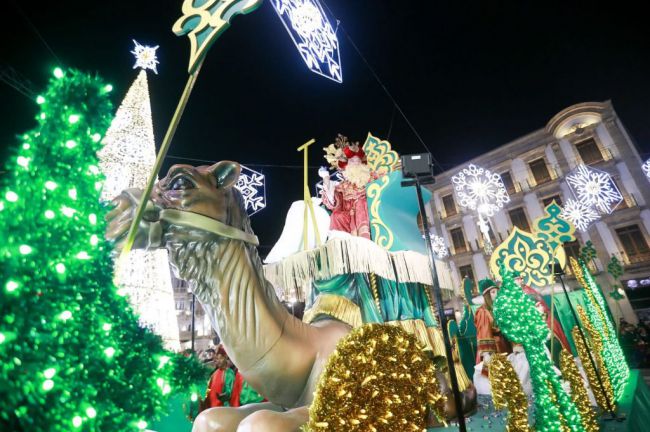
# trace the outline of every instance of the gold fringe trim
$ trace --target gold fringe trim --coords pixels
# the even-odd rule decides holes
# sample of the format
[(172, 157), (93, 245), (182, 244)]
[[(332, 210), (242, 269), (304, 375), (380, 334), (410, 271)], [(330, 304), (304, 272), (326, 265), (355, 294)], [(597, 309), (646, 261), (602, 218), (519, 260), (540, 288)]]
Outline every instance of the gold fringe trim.
[(341, 321), (355, 328), (362, 326), (362, 320), (360, 308), (354, 303), (348, 299), (342, 296), (330, 294), (320, 294), (316, 299), (315, 303), (310, 309), (306, 310), (303, 316), (303, 322), (307, 323), (311, 323), (320, 315), (328, 315)]
[[(326, 280), (342, 274), (362, 273), (366, 274), (373, 273), (385, 279), (402, 282), (414, 282), (431, 285), (431, 273), (429, 265), (429, 258), (425, 255), (411, 251), (389, 252), (368, 239), (360, 237), (350, 237), (346, 238), (333, 238), (323, 245), (311, 250), (297, 253), (277, 263), (264, 266), (266, 279), (274, 286), (279, 295), (288, 296), (292, 295), (298, 298), (304, 298), (303, 288), (310, 287), (313, 280)], [(452, 287), (441, 287), (445, 289), (452, 289)]]

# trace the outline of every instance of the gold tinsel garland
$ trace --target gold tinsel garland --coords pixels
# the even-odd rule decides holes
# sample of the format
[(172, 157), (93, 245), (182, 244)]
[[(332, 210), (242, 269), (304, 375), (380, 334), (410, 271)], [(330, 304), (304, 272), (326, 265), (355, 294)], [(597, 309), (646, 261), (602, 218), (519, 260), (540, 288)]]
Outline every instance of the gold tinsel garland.
[(377, 324), (367, 324), (354, 330), (338, 342), (337, 348), (330, 356), (319, 381), (309, 413), (309, 421), (304, 430), (311, 432), (398, 431), (422, 431), (425, 427), (427, 408), (431, 409), (439, 419), (443, 420), (445, 398), (440, 392), (433, 365), (418, 345), (415, 338), (399, 327)]
[[(600, 408), (604, 410), (608, 409), (607, 397), (614, 408), (613, 390), (607, 373), (601, 373), (602, 384), (605, 389), (604, 394), (598, 379), (597, 373), (594, 369), (589, 357), (589, 347), (585, 346), (577, 327), (573, 327), (572, 334), (575, 343), (577, 352), (587, 376), (591, 388), (597, 403)], [(602, 372), (603, 370), (603, 361), (599, 352), (600, 338), (596, 335), (590, 334), (592, 341), (592, 347), (591, 352), (597, 365)], [(578, 307), (579, 312), (582, 309)]]
[[(558, 406), (558, 400), (556, 392), (552, 385), (551, 381), (546, 381), (546, 384), (549, 390), (549, 396), (551, 400), (552, 404)], [(560, 426), (559, 432), (572, 432), (568, 425), (566, 419), (561, 411), (559, 413), (559, 419), (560, 423), (559, 428)]]
[(592, 409), (582, 377), (573, 359), (573, 356), (567, 350), (562, 350), (560, 356), (560, 366), (563, 377), (570, 383), (571, 393), (571, 397), (574, 403), (577, 407), (580, 413), (582, 425), (586, 432), (597, 432), (599, 428), (595, 413)]
[(508, 419), (507, 432), (527, 432), (531, 431), (528, 422), (528, 403), (527, 399), (517, 375), (512, 365), (504, 354), (496, 354), (491, 357), (489, 364), (489, 378), (492, 391), (492, 397), (495, 408), (499, 410), (504, 408), (508, 408)]

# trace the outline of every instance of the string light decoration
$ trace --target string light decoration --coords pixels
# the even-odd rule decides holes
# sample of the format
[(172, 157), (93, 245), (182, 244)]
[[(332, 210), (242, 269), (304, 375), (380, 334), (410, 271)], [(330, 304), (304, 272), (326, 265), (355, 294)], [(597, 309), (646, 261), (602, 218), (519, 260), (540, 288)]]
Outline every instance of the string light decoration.
[(346, 432), (365, 431), (386, 432), (400, 430), (424, 430), (427, 410), (431, 408), (439, 420), (443, 421), (445, 397), (440, 394), (433, 364), (417, 344), (416, 338), (395, 325), (367, 324), (353, 330), (338, 342), (336, 350), (329, 357), (317, 386), (314, 400), (309, 411), (309, 421), (305, 429), (310, 432)]
[(578, 229), (584, 233), (593, 222), (600, 219), (600, 215), (594, 208), (579, 201), (571, 199), (567, 199), (562, 212), (561, 217), (569, 221)]
[[(330, 181), (331, 181), (333, 185), (337, 184), (345, 180), (343, 176), (342, 171), (338, 170), (336, 170), (332, 173), (330, 173)], [(321, 180), (315, 184), (315, 195), (316, 197), (320, 197), (323, 189), (323, 181)]]
[(239, 190), (244, 200), (244, 204), (249, 217), (262, 210), (266, 207), (266, 188), (265, 177), (263, 174), (242, 165), (241, 168), (241, 174), (235, 186), (235, 188)]
[[(571, 263), (576, 278), (584, 288), (584, 292), (586, 319), (600, 336), (602, 343), (601, 354), (614, 391), (614, 397), (617, 401), (622, 395), (629, 376), (629, 368), (617, 337), (617, 333), (611, 318), (611, 314), (600, 289), (583, 260), (577, 261), (572, 258)], [(584, 319), (582, 324), (587, 325)]]
[(272, 5), (286, 29), (308, 68), (313, 72), (342, 84), (342, 72), (339, 48), (339, 42), (335, 31), (329, 22), (318, 0), (271, 0)]
[(570, 188), (576, 199), (585, 205), (597, 208), (600, 212), (609, 214), (613, 212), (618, 205), (623, 201), (623, 197), (610, 175), (607, 173), (582, 164), (565, 177)]
[(642, 166), (642, 168), (647, 178), (650, 180), (650, 159), (649, 159), (645, 161), (645, 162)]
[(188, 367), (200, 372), (202, 365), (195, 359), (181, 360), (180, 356), (164, 350), (160, 338), (145, 328), (140, 327), (131, 308), (112, 283), (111, 244), (104, 240), (106, 208), (100, 202), (101, 173), (97, 167), (101, 135), (110, 125), (112, 108), (109, 98), (110, 87), (97, 76), (57, 68), (47, 90), (37, 99), (39, 110), (36, 127), (23, 135), (5, 168), (7, 172), (0, 180), (0, 300), (0, 398), (0, 431), (36, 430), (57, 432), (92, 431), (113, 432), (138, 431), (160, 413), (171, 395), (191, 388), (188, 379), (197, 375), (177, 368)]
[(570, 384), (571, 392), (571, 396), (580, 413), (583, 427), (586, 432), (596, 432), (600, 430), (595, 413), (591, 406), (583, 380), (578, 368), (574, 361), (573, 357), (569, 351), (562, 350), (560, 354), (560, 368), (563, 376)]
[(494, 406), (496, 410), (508, 409), (508, 417), (507, 432), (531, 432), (528, 422), (528, 402), (518, 377), (512, 365), (504, 354), (496, 354), (490, 358), (489, 367), (489, 378)]
[[(145, 55), (141, 51), (145, 49), (135, 41), (136, 66), (143, 65), (121, 104), (102, 142), (103, 146), (99, 153), (99, 168), (106, 178), (101, 194), (102, 201), (110, 201), (126, 189), (133, 188), (144, 189), (155, 164), (156, 153), (146, 69), (151, 63), (155, 69), (155, 54)], [(161, 336), (167, 348), (176, 351), (180, 351), (179, 330), (176, 314), (168, 253), (164, 248), (152, 251), (133, 250), (115, 272), (115, 281), (121, 288), (120, 293), (126, 296), (140, 318), (141, 324), (150, 328), (157, 334)]]
[(545, 350), (545, 343), (549, 336), (549, 329), (541, 314), (536, 310), (534, 302), (515, 282), (512, 272), (507, 271), (501, 264), (500, 272), (503, 283), (494, 302), (493, 310), (496, 323), (508, 340), (522, 345), (530, 366), (530, 373), (535, 397), (536, 415), (535, 430), (540, 431), (559, 431), (563, 430), (578, 431), (583, 431), (579, 412), (569, 395), (564, 390), (560, 380), (555, 373), (553, 364)]

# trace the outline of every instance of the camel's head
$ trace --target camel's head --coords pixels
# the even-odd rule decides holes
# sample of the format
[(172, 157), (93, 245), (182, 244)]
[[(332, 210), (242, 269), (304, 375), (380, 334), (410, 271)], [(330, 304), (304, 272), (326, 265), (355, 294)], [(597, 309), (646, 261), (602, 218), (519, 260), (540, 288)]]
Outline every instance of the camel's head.
[(210, 166), (175, 165), (170, 168), (166, 176), (156, 184), (152, 193), (152, 201), (164, 209), (174, 209), (203, 215), (228, 225), (238, 225), (236, 219), (242, 216), (237, 194), (233, 187), (236, 183), (240, 173), (241, 168), (238, 163), (229, 161), (222, 161)]

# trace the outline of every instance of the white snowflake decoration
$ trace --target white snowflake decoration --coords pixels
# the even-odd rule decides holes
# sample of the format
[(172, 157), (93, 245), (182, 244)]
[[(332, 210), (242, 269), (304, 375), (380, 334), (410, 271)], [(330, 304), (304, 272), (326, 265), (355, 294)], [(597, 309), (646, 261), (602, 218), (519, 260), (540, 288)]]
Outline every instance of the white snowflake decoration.
[(271, 0), (271, 3), (290, 35), (301, 56), (309, 69), (316, 73), (340, 83), (342, 82), (342, 74), (338, 40), (335, 31), (327, 19), (323, 10), (318, 0)]
[(591, 167), (581, 165), (565, 178), (566, 179), (576, 199), (587, 206), (595, 207), (603, 213), (612, 213), (617, 206), (623, 201), (623, 197), (609, 174)]
[(250, 216), (262, 210), (266, 207), (265, 176), (258, 172), (242, 165), (241, 168), (241, 173), (237, 182), (235, 188), (239, 190), (242, 195), (247, 213)]
[(650, 180), (650, 159), (648, 159), (642, 166), (642, 168), (647, 178)]
[(148, 46), (144, 46), (133, 40), (135, 47), (131, 53), (135, 55), (136, 61), (135, 65), (133, 67), (134, 69), (139, 67), (145, 70), (150, 69), (154, 71), (157, 75), (157, 64), (159, 63), (156, 56), (156, 50), (160, 47), (158, 46), (152, 47)]
[(431, 245), (434, 253), (436, 254), (437, 258), (443, 258), (448, 256), (448, 249), (445, 243), (443, 238), (439, 236), (431, 234)]
[[(333, 186), (345, 180), (344, 179), (342, 172), (338, 170), (335, 170), (330, 176), (331, 181)], [(322, 180), (317, 183), (316, 183), (315, 187), (316, 197), (320, 197), (323, 189), (323, 182)]]
[(585, 232), (591, 223), (599, 219), (601, 217), (594, 208), (581, 202), (576, 200), (568, 199), (563, 207), (563, 210), (560, 217), (570, 221), (578, 230)]
[(475, 210), (485, 216), (492, 216), (502, 208), (510, 199), (500, 175), (472, 164), (451, 178), (457, 195), (459, 204), (463, 207)]

